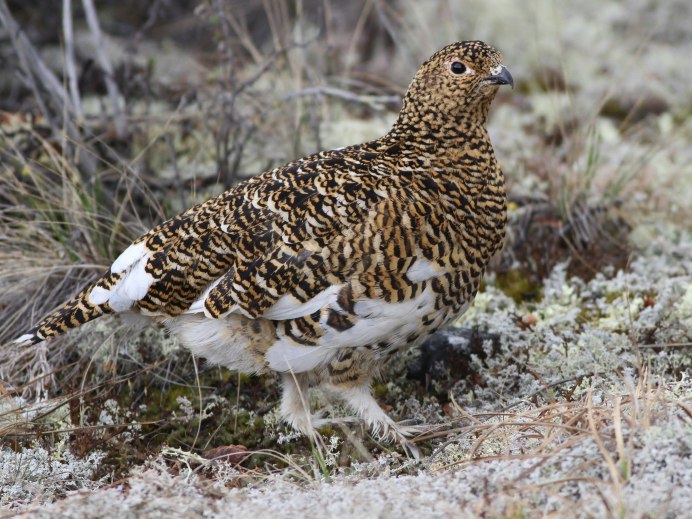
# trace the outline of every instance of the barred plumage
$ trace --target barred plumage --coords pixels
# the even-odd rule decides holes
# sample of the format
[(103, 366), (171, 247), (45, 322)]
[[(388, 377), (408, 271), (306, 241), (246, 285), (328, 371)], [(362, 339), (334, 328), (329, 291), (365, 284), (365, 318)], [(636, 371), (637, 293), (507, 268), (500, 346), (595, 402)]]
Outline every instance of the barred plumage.
[(414, 346), (464, 311), (475, 295), (488, 262), (502, 244), (506, 220), (504, 181), (485, 128), (488, 110), (499, 85), (513, 83), (498, 51), (479, 41), (454, 43), (440, 50), (421, 66), (408, 90), (399, 117), (389, 133), (376, 141), (312, 155), (268, 171), (159, 225), (133, 243), (102, 278), (48, 317), (17, 342), (35, 343), (73, 328), (106, 313), (132, 311), (158, 317), (198, 355), (233, 369), (256, 374), (272, 370), (283, 373), (284, 393), (281, 412), (295, 428), (310, 434), (323, 422), (305, 412), (299, 393), (311, 384), (330, 384), (374, 430), (405, 442), (406, 429), (396, 425), (375, 403), (368, 386), (384, 361), (399, 349)]

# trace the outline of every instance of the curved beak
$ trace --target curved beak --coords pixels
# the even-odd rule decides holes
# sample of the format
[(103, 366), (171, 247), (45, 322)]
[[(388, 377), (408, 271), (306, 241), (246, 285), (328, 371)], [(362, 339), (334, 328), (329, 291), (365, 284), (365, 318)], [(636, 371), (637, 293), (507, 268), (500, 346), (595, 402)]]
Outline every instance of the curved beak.
[(491, 84), (499, 85), (503, 85), (508, 84), (513, 88), (514, 84), (512, 76), (508, 70), (503, 64), (492, 71), (492, 75), (483, 78)]

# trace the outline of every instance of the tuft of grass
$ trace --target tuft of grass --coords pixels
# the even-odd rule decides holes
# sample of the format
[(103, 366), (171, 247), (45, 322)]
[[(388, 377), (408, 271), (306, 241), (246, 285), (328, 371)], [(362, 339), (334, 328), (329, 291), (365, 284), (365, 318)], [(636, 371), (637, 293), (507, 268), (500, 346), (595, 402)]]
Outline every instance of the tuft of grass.
[[(623, 394), (612, 394), (591, 388), (577, 400), (538, 406), (527, 405), (524, 411), (477, 413), (471, 415), (455, 405), (457, 417), (452, 429), (428, 435), (449, 438), (437, 448), (426, 462), (433, 472), (458, 470), (464, 466), (482, 466), (489, 463), (502, 464), (520, 462), (526, 468), (506, 481), (499, 490), (504, 494), (518, 496), (521, 507), (529, 516), (549, 510), (551, 501), (585, 510), (592, 506), (614, 517), (627, 517), (637, 509), (628, 500), (626, 489), (631, 480), (643, 477), (648, 468), (636, 462), (635, 453), (641, 446), (644, 437), (660, 434), (659, 427), (671, 419), (671, 413), (691, 427), (692, 411), (684, 400), (676, 396), (678, 384), (663, 383), (646, 374)], [(581, 492), (589, 488), (595, 489), (587, 497)]]

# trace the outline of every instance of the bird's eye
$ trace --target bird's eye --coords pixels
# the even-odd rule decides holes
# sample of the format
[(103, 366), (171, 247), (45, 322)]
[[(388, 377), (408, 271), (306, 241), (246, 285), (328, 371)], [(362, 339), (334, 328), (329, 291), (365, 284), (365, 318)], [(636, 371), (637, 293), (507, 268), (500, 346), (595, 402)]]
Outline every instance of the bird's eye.
[(466, 67), (462, 62), (456, 61), (452, 63), (450, 67), (451, 71), (455, 74), (462, 74), (466, 71)]

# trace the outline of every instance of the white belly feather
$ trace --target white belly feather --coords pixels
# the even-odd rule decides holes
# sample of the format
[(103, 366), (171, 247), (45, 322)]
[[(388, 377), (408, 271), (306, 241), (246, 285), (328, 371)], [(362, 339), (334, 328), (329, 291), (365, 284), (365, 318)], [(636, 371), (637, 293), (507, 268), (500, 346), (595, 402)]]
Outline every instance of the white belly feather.
[(280, 335), (275, 343), (271, 346), (266, 355), (267, 362), (271, 369), (284, 372), (288, 371), (301, 372), (311, 371), (328, 363), (340, 348), (356, 347), (374, 344), (384, 341), (392, 343), (403, 342), (419, 329), (421, 319), (433, 310), (435, 299), (429, 287), (415, 299), (399, 303), (387, 303), (376, 300), (363, 300), (356, 303), (354, 309), (355, 315), (354, 326), (344, 331), (337, 331), (327, 325), (325, 316), (321, 323), (326, 333), (320, 340), (319, 346), (306, 346), (298, 344), (288, 337)]

